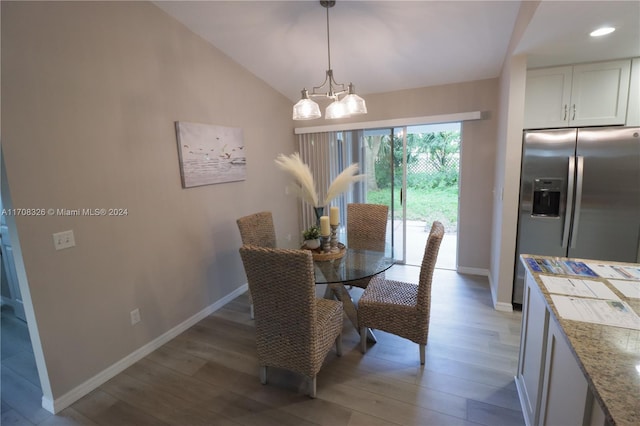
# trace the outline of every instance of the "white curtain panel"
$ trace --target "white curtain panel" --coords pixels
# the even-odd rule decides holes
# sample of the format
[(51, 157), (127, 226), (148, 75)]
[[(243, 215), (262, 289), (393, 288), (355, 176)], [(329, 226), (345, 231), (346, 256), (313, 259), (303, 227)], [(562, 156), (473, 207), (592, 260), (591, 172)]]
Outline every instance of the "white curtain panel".
[[(364, 152), (362, 144), (362, 131), (340, 131), (302, 134), (298, 135), (299, 152), (302, 160), (308, 165), (314, 177), (318, 193), (319, 202), (325, 209), (324, 214), (328, 215), (329, 210), (327, 206), (322, 205), (326, 196), (327, 190), (333, 179), (349, 165), (357, 162), (361, 166), (365, 163), (363, 158)], [(346, 215), (346, 204), (352, 202), (364, 202), (364, 187), (361, 183), (357, 183), (346, 193), (331, 201), (330, 205), (340, 207), (341, 222), (345, 223)], [(305, 202), (301, 202), (301, 223), (305, 229), (316, 223), (316, 216), (312, 206)], [(359, 173), (364, 173), (361, 167)]]

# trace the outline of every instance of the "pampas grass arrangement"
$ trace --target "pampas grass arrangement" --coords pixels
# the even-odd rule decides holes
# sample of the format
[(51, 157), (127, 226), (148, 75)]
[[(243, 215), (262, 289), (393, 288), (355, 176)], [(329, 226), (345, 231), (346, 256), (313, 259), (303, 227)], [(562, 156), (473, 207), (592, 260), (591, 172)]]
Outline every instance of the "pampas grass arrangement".
[[(289, 186), (292, 192), (314, 207), (320, 207), (314, 179), (310, 169), (301, 159), (299, 153), (295, 153), (288, 156), (280, 154), (275, 161), (278, 166), (284, 171), (290, 174), (294, 178), (295, 183)], [(333, 199), (347, 190), (351, 184), (362, 180), (367, 176), (363, 174), (356, 175), (358, 168), (358, 164), (354, 163), (343, 170), (333, 181), (328, 188), (326, 196), (324, 200), (324, 206), (328, 205)]]
[(290, 156), (285, 156), (284, 154), (280, 154), (275, 161), (280, 168), (291, 175), (295, 179), (295, 183), (291, 184), (289, 187), (293, 193), (303, 199), (314, 207), (318, 207), (318, 197), (313, 176), (308, 166), (301, 160), (299, 153), (295, 153)]
[(358, 168), (358, 164), (354, 163), (343, 170), (333, 181), (328, 188), (326, 197), (323, 205), (328, 205), (333, 199), (347, 190), (351, 184), (363, 180), (367, 176), (364, 174), (356, 175)]

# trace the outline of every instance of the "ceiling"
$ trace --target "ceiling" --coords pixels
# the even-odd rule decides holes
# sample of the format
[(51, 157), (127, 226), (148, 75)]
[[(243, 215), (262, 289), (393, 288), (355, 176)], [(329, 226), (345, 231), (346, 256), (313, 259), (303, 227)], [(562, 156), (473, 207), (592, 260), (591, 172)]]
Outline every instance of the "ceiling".
[[(497, 77), (502, 67), (520, 7), (520, 1), (391, 1), (339, 0), (329, 10), (331, 62), (335, 78), (339, 83), (354, 83), (357, 93), (362, 95)], [(301, 89), (322, 85), (328, 65), (326, 9), (316, 1), (259, 1), (156, 1), (155, 4), (294, 102), (299, 99)], [(527, 54), (529, 67), (536, 67), (640, 56), (640, 1), (543, 1), (538, 7), (515, 52)], [(599, 39), (588, 37), (590, 31), (604, 24), (616, 26), (618, 31)]]

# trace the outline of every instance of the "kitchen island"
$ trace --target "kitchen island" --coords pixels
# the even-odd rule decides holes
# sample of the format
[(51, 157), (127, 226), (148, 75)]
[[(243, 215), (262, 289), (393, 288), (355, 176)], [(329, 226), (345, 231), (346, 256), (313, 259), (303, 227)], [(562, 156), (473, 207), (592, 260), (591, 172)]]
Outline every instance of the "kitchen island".
[(528, 425), (640, 425), (640, 327), (620, 327), (566, 319), (560, 315), (554, 300), (559, 301), (558, 296), (552, 296), (542, 279), (548, 276), (602, 282), (637, 314), (640, 314), (640, 299), (627, 297), (602, 276), (593, 277), (570, 275), (557, 270), (552, 274), (540, 269), (532, 260), (553, 262), (575, 262), (588, 265), (598, 263), (637, 270), (640, 266), (635, 264), (525, 255), (519, 257), (527, 270), (525, 283), (520, 352), (516, 383), (525, 420)]

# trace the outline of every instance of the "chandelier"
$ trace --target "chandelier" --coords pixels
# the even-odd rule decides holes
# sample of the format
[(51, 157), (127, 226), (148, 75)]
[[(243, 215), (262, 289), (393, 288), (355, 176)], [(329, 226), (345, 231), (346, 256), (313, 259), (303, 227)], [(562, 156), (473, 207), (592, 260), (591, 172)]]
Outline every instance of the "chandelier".
[(333, 73), (331, 65), (329, 26), (329, 9), (335, 5), (335, 0), (328, 1), (322, 0), (319, 3), (326, 8), (327, 32), (328, 67), (324, 82), (319, 86), (313, 87), (311, 94), (305, 87), (302, 91), (302, 98), (293, 107), (293, 120), (306, 120), (320, 118), (321, 116), (319, 105), (310, 98), (321, 97), (332, 99), (334, 101), (325, 109), (325, 119), (345, 118), (354, 115), (367, 113), (365, 101), (359, 96), (355, 94), (354, 85), (350, 82), (346, 89), (344, 84), (338, 83), (334, 80)]

